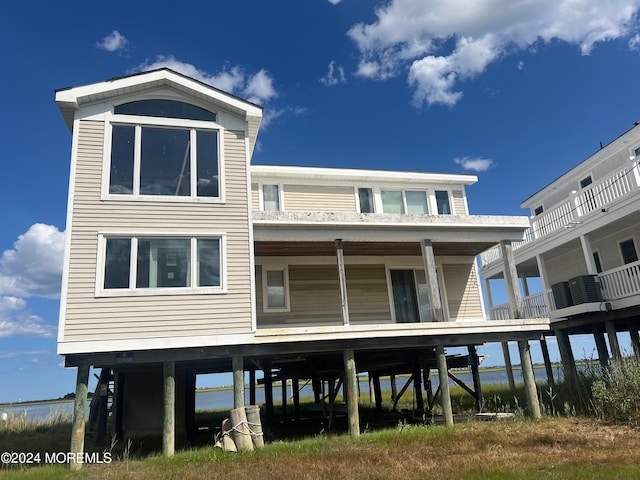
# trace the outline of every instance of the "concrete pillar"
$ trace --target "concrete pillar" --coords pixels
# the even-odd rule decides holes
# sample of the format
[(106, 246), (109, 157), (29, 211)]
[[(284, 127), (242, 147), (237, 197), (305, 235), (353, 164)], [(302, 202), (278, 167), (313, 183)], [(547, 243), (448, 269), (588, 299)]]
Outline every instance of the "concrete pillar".
[(547, 382), (550, 387), (555, 388), (555, 382), (553, 370), (551, 362), (547, 343), (546, 339), (543, 335), (540, 341), (541, 349), (545, 366), (546, 373), (547, 377)]
[(82, 466), (83, 461), (77, 461), (77, 454), (84, 453), (84, 443), (86, 420), (86, 408), (88, 385), (89, 369), (90, 365), (79, 365), (77, 369), (76, 389), (75, 394), (71, 442), (70, 451), (74, 456), (70, 464), (70, 470), (80, 470)]
[(598, 359), (603, 371), (608, 368), (609, 362), (609, 353), (606, 342), (603, 332), (597, 329), (594, 329), (593, 334), (596, 347), (598, 354)]
[(615, 323), (609, 320), (605, 322), (605, 327), (609, 341), (612, 358), (617, 361), (622, 358), (621, 350), (619, 344), (616, 331)]
[(511, 391), (515, 391), (515, 384), (512, 365), (509, 348), (508, 342), (502, 342), (502, 347), (506, 371), (509, 387)]
[(444, 421), (446, 426), (453, 426), (454, 422), (453, 417), (449, 385), (448, 370), (444, 346), (440, 345), (436, 347), (436, 359), (439, 377), (441, 401), (443, 412)]
[(164, 393), (164, 406), (163, 429), (163, 456), (172, 457), (175, 452), (175, 362), (171, 361), (165, 361), (163, 365)]
[(431, 240), (426, 239), (421, 242), (421, 246), (423, 261), (428, 288), (428, 294), (432, 321), (445, 321), (444, 314), (437, 275), (435, 257)]
[(345, 388), (345, 399), (347, 406), (349, 433), (352, 436), (360, 436), (358, 401), (358, 383), (356, 366), (355, 361), (355, 355), (353, 349), (348, 349), (343, 351), (345, 378), (344, 384)]
[(336, 239), (335, 243), (336, 249), (338, 272), (339, 283), (341, 303), (341, 312), (342, 320), (344, 325), (349, 325), (349, 313), (346, 278), (344, 257), (342, 239)]
[(529, 414), (532, 418), (537, 420), (541, 418), (541, 411), (538, 397), (530, 351), (529, 341), (523, 340), (518, 342), (525, 392)]
[(245, 400), (244, 395), (245, 391), (244, 384), (244, 372), (243, 357), (236, 355), (232, 357), (233, 384), (234, 400), (234, 409), (239, 408), (243, 408), (245, 405)]

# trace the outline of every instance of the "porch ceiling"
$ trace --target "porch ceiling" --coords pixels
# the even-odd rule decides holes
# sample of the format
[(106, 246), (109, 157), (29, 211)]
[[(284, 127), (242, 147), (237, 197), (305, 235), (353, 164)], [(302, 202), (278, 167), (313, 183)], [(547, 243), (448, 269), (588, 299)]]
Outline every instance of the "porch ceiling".
[[(335, 242), (319, 241), (255, 241), (255, 256), (332, 256), (336, 254)], [(352, 256), (381, 256), (388, 255), (421, 256), (421, 247), (419, 242), (367, 242), (345, 241), (343, 245), (345, 255)], [(433, 241), (434, 252), (435, 256), (474, 256), (492, 246), (492, 242), (439, 242)]]

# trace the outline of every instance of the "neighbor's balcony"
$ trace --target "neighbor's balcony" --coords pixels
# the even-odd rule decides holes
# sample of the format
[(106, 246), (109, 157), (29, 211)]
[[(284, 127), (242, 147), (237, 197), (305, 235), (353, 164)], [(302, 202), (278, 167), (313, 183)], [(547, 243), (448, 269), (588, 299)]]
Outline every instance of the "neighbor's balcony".
[[(598, 305), (598, 310), (603, 302), (611, 302), (611, 308), (616, 309), (616, 302), (627, 301), (637, 296), (637, 302), (640, 303), (640, 260), (623, 266), (600, 273), (598, 277), (603, 299)], [(578, 310), (581, 306), (577, 305), (557, 310), (552, 291), (548, 291), (535, 294), (524, 298), (522, 308), (523, 313), (525, 318), (535, 318), (558, 317), (551, 312), (567, 311), (572, 308), (573, 313), (585, 313)], [(502, 320), (510, 318), (509, 304), (507, 303), (491, 308), (491, 320)], [(621, 303), (617, 308), (629, 305)]]
[[(638, 162), (634, 163), (613, 173), (609, 176), (577, 192), (572, 193), (568, 199), (549, 210), (531, 219), (531, 225), (525, 233), (525, 240), (518, 242), (513, 242), (513, 249), (516, 250), (539, 239), (580, 223), (583, 217), (608, 206), (620, 199), (631, 194), (640, 188), (640, 168)], [(501, 259), (501, 254), (499, 246), (495, 246), (479, 255), (482, 267), (486, 266)]]

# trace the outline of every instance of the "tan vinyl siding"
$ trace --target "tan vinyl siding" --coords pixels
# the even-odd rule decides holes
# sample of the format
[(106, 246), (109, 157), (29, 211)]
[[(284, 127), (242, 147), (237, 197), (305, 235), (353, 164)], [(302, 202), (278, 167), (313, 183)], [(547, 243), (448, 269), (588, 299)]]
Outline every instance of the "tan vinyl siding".
[(450, 318), (451, 321), (462, 321), (466, 319), (480, 319), (483, 317), (478, 278), (476, 272), (473, 262), (468, 264), (447, 264), (443, 265), (444, 280), (446, 287), (446, 294)]
[(453, 208), (453, 213), (457, 215), (464, 215), (468, 214), (466, 209), (463, 191), (459, 190), (452, 190)]
[(284, 210), (292, 212), (294, 211), (315, 212), (356, 212), (356, 206), (355, 191), (353, 187), (331, 186), (296, 185), (284, 185), (283, 189), (284, 193)]
[(252, 210), (254, 211), (258, 211), (262, 210), (259, 199), (259, 185), (255, 183), (252, 183), (251, 188)]
[[(121, 200), (100, 200), (104, 134), (104, 124), (97, 121), (80, 121), (71, 237), (71, 244), (64, 334), (63, 341), (151, 338), (251, 332), (251, 311), (249, 247), (245, 146), (244, 133), (226, 131), (224, 137), (224, 156), (226, 204), (197, 203), (145, 202)], [(209, 232), (226, 233), (226, 243), (227, 293), (208, 295), (175, 295), (95, 298), (95, 288), (98, 232), (107, 232), (111, 230), (128, 231), (144, 234), (158, 232), (166, 233), (179, 232), (191, 236)]]
[[(258, 266), (256, 270), (257, 300), (257, 315), (258, 327), (266, 328), (276, 326), (311, 324), (315, 326), (342, 324), (337, 265), (289, 265), (290, 312), (272, 312), (267, 313), (263, 312), (262, 270)], [(351, 323), (391, 323), (384, 265), (369, 265), (367, 266), (347, 266), (346, 271), (349, 310)]]

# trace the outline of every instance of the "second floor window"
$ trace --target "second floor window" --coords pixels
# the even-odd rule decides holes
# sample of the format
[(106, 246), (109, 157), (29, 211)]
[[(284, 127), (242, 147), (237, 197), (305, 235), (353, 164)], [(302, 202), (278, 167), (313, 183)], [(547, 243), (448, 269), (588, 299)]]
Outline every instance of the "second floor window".
[(638, 261), (638, 257), (636, 249), (634, 239), (629, 239), (625, 241), (619, 243), (623, 262), (625, 264), (633, 263)]
[(263, 198), (263, 211), (281, 211), (280, 198), (280, 192), (279, 185), (276, 184), (272, 185), (265, 184), (262, 186)]
[(358, 188), (358, 192), (360, 213), (374, 213), (374, 208), (373, 193), (371, 188)]
[(109, 193), (117, 195), (220, 198), (218, 142), (218, 132), (214, 130), (174, 128), (124, 124), (113, 124), (112, 129), (112, 139), (109, 178)]
[(447, 215), (451, 215), (451, 210), (448, 191), (440, 191), (436, 190), (435, 193), (436, 201), (438, 212), (438, 214)]

